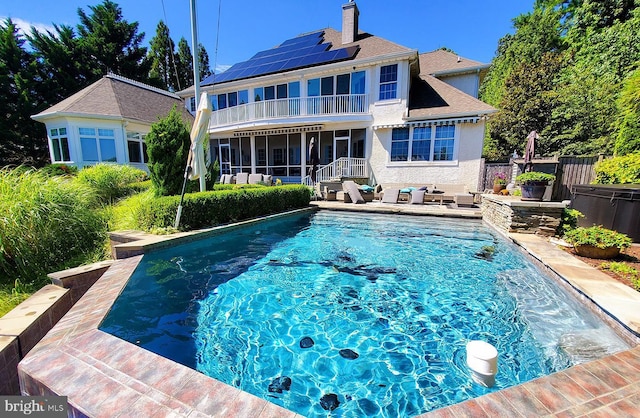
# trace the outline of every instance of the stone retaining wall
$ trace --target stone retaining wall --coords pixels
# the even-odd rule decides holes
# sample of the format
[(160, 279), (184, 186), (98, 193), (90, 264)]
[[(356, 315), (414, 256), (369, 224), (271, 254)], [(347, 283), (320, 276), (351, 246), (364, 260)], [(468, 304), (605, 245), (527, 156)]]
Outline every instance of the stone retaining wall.
[(568, 204), (568, 202), (551, 202), (521, 201), (518, 197), (491, 195), (483, 195), (482, 204), (482, 212), (483, 220), (491, 225), (498, 230), (504, 233), (530, 233), (548, 236), (553, 236), (561, 221), (563, 210)]

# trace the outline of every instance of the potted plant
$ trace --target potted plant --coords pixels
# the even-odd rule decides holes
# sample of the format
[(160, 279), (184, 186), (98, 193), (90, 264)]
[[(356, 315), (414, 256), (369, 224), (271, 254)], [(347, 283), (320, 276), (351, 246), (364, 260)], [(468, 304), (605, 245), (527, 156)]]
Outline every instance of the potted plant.
[(569, 231), (565, 235), (564, 239), (574, 246), (575, 251), (579, 255), (591, 258), (606, 259), (614, 258), (618, 256), (621, 250), (630, 246), (632, 241), (627, 235), (599, 226), (593, 226), (591, 227), (579, 227)]
[(502, 190), (505, 189), (507, 184), (506, 175), (504, 172), (497, 172), (494, 177), (493, 188), (493, 192), (497, 194), (498, 193)]
[(521, 200), (541, 201), (543, 197), (546, 187), (549, 183), (551, 181), (555, 180), (555, 175), (542, 172), (531, 171), (520, 174), (516, 177), (516, 181), (521, 184), (522, 195)]

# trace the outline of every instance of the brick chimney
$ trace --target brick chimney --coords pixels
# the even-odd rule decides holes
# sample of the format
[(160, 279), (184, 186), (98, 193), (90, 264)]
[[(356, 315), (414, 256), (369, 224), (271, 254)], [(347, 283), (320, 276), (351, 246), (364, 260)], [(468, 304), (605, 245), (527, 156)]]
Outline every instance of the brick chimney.
[(354, 42), (357, 38), (358, 34), (358, 25), (359, 11), (356, 4), (354, 0), (351, 0), (350, 2), (343, 5), (342, 8), (342, 43), (346, 44)]

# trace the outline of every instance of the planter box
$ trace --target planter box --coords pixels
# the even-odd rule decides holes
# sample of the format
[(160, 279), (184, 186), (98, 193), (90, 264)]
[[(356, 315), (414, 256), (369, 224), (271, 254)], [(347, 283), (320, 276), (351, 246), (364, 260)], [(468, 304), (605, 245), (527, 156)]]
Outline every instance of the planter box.
[(608, 247), (603, 249), (589, 245), (575, 245), (574, 248), (577, 254), (582, 256), (595, 259), (611, 259), (617, 257), (621, 250), (617, 247)]

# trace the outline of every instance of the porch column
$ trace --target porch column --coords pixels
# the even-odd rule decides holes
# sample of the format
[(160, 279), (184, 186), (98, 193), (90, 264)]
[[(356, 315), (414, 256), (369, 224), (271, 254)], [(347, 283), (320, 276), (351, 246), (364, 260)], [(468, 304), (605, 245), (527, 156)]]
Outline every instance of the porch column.
[(307, 173), (307, 166), (306, 163), (308, 150), (307, 152), (307, 133), (302, 131), (301, 136), (301, 176), (302, 178), (306, 177)]
[(256, 173), (256, 147), (255, 136), (251, 134), (250, 139), (250, 148), (251, 168), (251, 173), (254, 174)]

